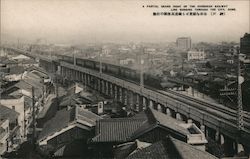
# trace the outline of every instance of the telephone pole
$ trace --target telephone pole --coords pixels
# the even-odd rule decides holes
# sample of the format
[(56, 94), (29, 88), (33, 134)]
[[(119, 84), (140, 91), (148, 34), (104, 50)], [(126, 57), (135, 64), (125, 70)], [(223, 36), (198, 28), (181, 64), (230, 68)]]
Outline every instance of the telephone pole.
[(144, 53), (144, 48), (142, 48), (142, 51), (140, 55), (140, 85), (142, 89), (144, 86), (144, 76), (143, 69), (144, 61), (142, 57), (142, 56)]
[(241, 75), (241, 70), (240, 57), (240, 53), (239, 48), (237, 48), (238, 58), (238, 88), (237, 103), (237, 112), (238, 120), (237, 118), (238, 124), (238, 129), (239, 131), (244, 129), (243, 120), (243, 112), (242, 97), (242, 92), (241, 85), (244, 81), (244, 79)]
[(32, 140), (35, 145), (36, 137), (36, 119), (35, 114), (36, 116), (35, 112), (36, 108), (35, 110), (35, 96), (34, 91), (35, 93), (34, 88), (32, 85), (32, 106), (33, 110), (32, 111), (33, 125), (33, 134), (32, 138), (33, 136)]
[(100, 63), (99, 69), (99, 73), (102, 73), (102, 58), (101, 60), (102, 56), (102, 49), (100, 53), (99, 51), (99, 65)]

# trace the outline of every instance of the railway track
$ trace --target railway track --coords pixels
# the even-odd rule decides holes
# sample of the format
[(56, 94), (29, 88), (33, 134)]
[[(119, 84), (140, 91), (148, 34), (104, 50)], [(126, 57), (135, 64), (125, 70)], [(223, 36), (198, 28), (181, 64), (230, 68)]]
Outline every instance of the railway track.
[[(234, 123), (232, 124), (237, 124), (237, 111), (233, 109), (226, 107), (220, 104), (214, 103), (212, 104), (202, 100), (198, 99), (170, 90), (160, 90), (153, 88), (149, 86), (145, 86), (145, 88), (147, 88), (151, 90), (153, 90), (163, 95), (169, 96), (168, 97), (182, 102), (188, 105), (194, 105), (198, 108), (203, 111), (208, 111), (212, 114), (217, 117), (222, 118), (227, 121)], [(244, 112), (244, 116), (243, 118), (244, 122), (244, 126), (248, 129), (250, 129), (250, 113), (246, 112)], [(127, 78), (122, 77), (115, 74), (110, 73), (106, 73), (120, 79), (139, 85), (139, 82), (134, 81)]]
[[(219, 104), (213, 103), (214, 104), (208, 103), (208, 102), (193, 98), (194, 97), (187, 96), (177, 92), (170, 90), (168, 90), (166, 91), (176, 95), (191, 101), (193, 101), (200, 104), (218, 111), (222, 112), (231, 116), (237, 118), (238, 114), (237, 116), (237, 111), (233, 109), (225, 107), (225, 106)], [(250, 125), (250, 113), (244, 111), (243, 118), (244, 122), (248, 125)]]
[(173, 94), (183, 98), (194, 102), (205, 106), (208, 108), (211, 108), (217, 110), (226, 114), (228, 114), (234, 117), (237, 117), (237, 112), (235, 110), (231, 109), (219, 104), (214, 103), (212, 104), (199, 99), (194, 98), (180, 93), (170, 90), (165, 90), (165, 91)]
[[(154, 88), (147, 86), (145, 87), (147, 88), (156, 91), (161, 94), (166, 95), (171, 98), (174, 99), (181, 101), (189, 105), (191, 104), (198, 108), (199, 109), (204, 111), (208, 111), (214, 115), (218, 117), (223, 118), (226, 120), (229, 120), (234, 123), (237, 124), (237, 111), (233, 109), (228, 108), (222, 105), (214, 103), (213, 104), (188, 96), (182, 94), (174, 91), (168, 90), (167, 90), (163, 92), (163, 90), (158, 90)], [(246, 127), (250, 129), (250, 113), (248, 112), (244, 112), (243, 121), (244, 119), (244, 125), (246, 125)], [(139, 83), (135, 81), (131, 80), (127, 78), (122, 77), (116, 74), (110, 73), (106, 73), (111, 75), (124, 80), (130, 82), (134, 83), (138, 85)], [(228, 118), (226, 117), (225, 116), (225, 115), (229, 117)]]
[[(223, 109), (231, 109), (226, 107), (225, 107), (222, 105), (216, 104), (216, 106), (212, 104), (196, 99), (179, 93), (173, 91), (167, 90), (167, 91), (155, 89), (155, 88), (149, 86), (145, 86), (145, 88), (155, 91), (158, 93), (168, 97), (175, 100), (180, 101), (188, 105), (193, 105), (197, 108), (202, 111), (208, 112), (219, 118), (223, 118), (225, 120), (230, 122), (234, 124), (237, 124), (237, 115), (235, 110), (230, 110), (229, 112)], [(139, 85), (139, 82), (134, 81), (117, 75), (110, 73), (106, 73), (115, 77), (134, 84)], [(217, 108), (217, 106), (218, 105), (221, 107)], [(218, 112), (215, 112), (216, 111)]]
[[(168, 96), (168, 97), (182, 102), (188, 105), (194, 105), (199, 109), (203, 111), (207, 111), (217, 117), (222, 118), (227, 121), (234, 123), (232, 124), (237, 124), (237, 111), (233, 109), (229, 108), (219, 104), (214, 103), (212, 104), (202, 100), (193, 98), (194, 97), (187, 96), (177, 92), (169, 90), (159, 90), (149, 86), (145, 86), (145, 88), (147, 88), (151, 90), (153, 90), (163, 95)], [(126, 78), (110, 72), (103, 72), (105, 73), (128, 82), (135, 83), (133, 84), (139, 85), (139, 82)], [(250, 130), (250, 115), (246, 113), (244, 115), (244, 119), (245, 125), (247, 124)], [(99, 71), (92, 68), (88, 68), (91, 69), (98, 72)]]

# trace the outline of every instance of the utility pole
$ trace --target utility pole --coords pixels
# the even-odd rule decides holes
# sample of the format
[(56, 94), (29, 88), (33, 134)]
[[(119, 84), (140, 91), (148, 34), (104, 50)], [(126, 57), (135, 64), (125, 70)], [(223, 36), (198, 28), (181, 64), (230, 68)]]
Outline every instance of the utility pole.
[(0, 104), (1, 104), (1, 99), (2, 95), (1, 97), (2, 91), (2, 82), (3, 74), (1, 74), (2, 73), (4, 72), (0, 72)]
[(140, 55), (140, 87), (143, 88), (144, 86), (144, 78), (143, 67), (144, 61), (142, 57), (142, 56), (144, 53), (144, 48), (141, 49), (143, 49), (141, 54)]
[(33, 110), (32, 111), (33, 125), (33, 140), (32, 138), (33, 144), (35, 144), (36, 136), (36, 119), (35, 114), (36, 116), (35, 111), (35, 99), (34, 88), (32, 85), (32, 106)]
[(101, 52), (99, 54), (99, 64), (100, 64), (99, 68), (99, 72), (102, 73), (102, 58), (101, 60), (102, 54), (101, 56), (102, 52), (102, 49)]
[(238, 58), (238, 96), (237, 100), (238, 98), (237, 102), (238, 106), (237, 104), (238, 108), (237, 111), (238, 121), (237, 119), (238, 123), (238, 129), (239, 131), (244, 129), (243, 120), (243, 112), (242, 97), (242, 92), (241, 85), (244, 81), (244, 79), (241, 75), (241, 70), (240, 57), (240, 53), (239, 48), (237, 48)]
[(183, 57), (181, 58), (182, 62), (181, 71), (182, 81), (184, 81), (184, 58)]
[(58, 83), (58, 78), (59, 77), (55, 76), (53, 83), (52, 82), (54, 89), (54, 93), (56, 97), (56, 102), (58, 111), (60, 109), (59, 106), (59, 90), (58, 86), (59, 88)]
[(73, 49), (73, 62), (75, 66), (76, 64), (76, 51), (74, 47)]

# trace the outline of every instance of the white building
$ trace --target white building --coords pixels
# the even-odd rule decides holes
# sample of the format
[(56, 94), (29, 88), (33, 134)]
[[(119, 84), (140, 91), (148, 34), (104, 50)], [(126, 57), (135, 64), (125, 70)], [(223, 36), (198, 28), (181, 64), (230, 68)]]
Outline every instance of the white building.
[(4, 154), (6, 152), (10, 152), (17, 149), (16, 148), (21, 144), (21, 138), (19, 120), (18, 122), (20, 114), (14, 110), (0, 104), (0, 155)]
[(26, 140), (26, 139), (28, 132), (28, 128), (32, 121), (32, 107), (30, 106), (31, 104), (31, 99), (28, 97), (23, 96), (19, 98), (14, 98), (0, 99), (0, 102), (2, 105), (14, 110), (20, 114), (18, 117), (18, 125), (20, 125), (20, 132), (22, 139), (22, 141), (21, 142)]
[(185, 50), (191, 49), (192, 48), (192, 44), (191, 39), (190, 37), (179, 37), (181, 38), (177, 38), (176, 42), (177, 48)]
[(188, 61), (193, 60), (204, 60), (206, 56), (205, 52), (203, 51), (188, 51), (187, 56)]
[(129, 58), (125, 58), (127, 59), (121, 59), (120, 61), (120, 65), (125, 65), (134, 64), (135, 63), (135, 59)]

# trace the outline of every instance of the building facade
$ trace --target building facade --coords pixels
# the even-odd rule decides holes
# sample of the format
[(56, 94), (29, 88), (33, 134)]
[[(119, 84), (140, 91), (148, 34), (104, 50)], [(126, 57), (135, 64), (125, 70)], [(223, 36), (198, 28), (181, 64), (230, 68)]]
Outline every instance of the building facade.
[(204, 60), (206, 56), (205, 52), (203, 51), (188, 51), (187, 55), (187, 59), (188, 61), (193, 60)]
[(246, 54), (249, 59), (250, 57), (250, 34), (246, 33), (245, 34), (240, 40), (240, 51), (242, 54)]
[(24, 96), (23, 96), (19, 98), (11, 98), (1, 99), (0, 101), (2, 105), (10, 109), (12, 109), (20, 114), (18, 117), (18, 125), (20, 125), (20, 134), (22, 138), (21, 140), (22, 140), (21, 142), (25, 141), (27, 137), (28, 133), (28, 129), (32, 121), (32, 114), (31, 99), (28, 98)]
[(3, 153), (7, 151), (8, 144), (7, 140), (9, 137), (9, 133), (10, 135), (9, 130), (9, 120), (1, 120), (0, 123), (0, 155), (4, 154)]
[(190, 37), (179, 37), (181, 38), (177, 38), (176, 42), (177, 48), (185, 50), (188, 50), (192, 48), (192, 44), (191, 39)]

